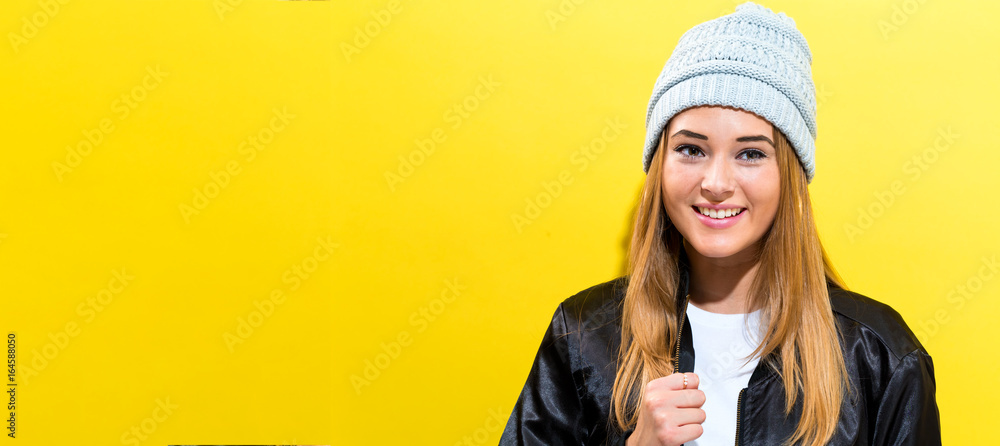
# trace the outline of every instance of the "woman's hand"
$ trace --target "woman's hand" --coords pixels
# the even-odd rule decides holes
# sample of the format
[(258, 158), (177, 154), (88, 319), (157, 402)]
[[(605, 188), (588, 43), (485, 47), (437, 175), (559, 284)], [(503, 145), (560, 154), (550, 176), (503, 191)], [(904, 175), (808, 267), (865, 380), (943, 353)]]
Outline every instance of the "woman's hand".
[(698, 389), (699, 379), (695, 373), (677, 373), (653, 380), (646, 385), (644, 397), (639, 409), (639, 415), (636, 428), (627, 441), (627, 446), (674, 446), (696, 439), (702, 435), (703, 431), (701, 424), (705, 421), (706, 414), (701, 408), (705, 401), (705, 393)]

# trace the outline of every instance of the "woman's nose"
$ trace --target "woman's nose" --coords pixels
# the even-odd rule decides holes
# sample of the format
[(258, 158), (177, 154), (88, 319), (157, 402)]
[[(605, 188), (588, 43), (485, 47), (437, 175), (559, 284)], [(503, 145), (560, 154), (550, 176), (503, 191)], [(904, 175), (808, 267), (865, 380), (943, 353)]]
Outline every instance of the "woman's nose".
[(702, 190), (709, 195), (705, 198), (711, 198), (717, 201), (721, 201), (731, 196), (735, 188), (735, 180), (732, 169), (727, 160), (721, 157), (715, 157), (707, 166), (702, 182)]

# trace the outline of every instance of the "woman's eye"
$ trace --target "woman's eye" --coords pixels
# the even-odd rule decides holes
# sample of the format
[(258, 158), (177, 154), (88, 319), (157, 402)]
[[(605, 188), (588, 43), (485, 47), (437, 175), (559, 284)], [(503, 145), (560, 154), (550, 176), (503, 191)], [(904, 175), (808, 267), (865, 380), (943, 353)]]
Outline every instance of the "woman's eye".
[(701, 149), (695, 146), (689, 145), (681, 145), (676, 148), (675, 151), (685, 156), (690, 157), (696, 157), (702, 155)]
[(763, 151), (756, 149), (749, 149), (740, 153), (738, 157), (740, 159), (752, 162), (756, 162), (767, 157), (767, 156)]

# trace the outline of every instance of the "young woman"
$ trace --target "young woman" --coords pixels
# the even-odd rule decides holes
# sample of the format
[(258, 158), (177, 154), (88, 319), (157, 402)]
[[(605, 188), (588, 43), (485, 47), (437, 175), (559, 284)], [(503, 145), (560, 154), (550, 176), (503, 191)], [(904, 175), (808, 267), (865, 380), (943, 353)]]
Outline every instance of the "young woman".
[(502, 436), (501, 444), (540, 444), (714, 445), (843, 444), (855, 445), (941, 444), (932, 360), (898, 314), (888, 306), (845, 289), (822, 249), (814, 221), (807, 186), (814, 173), (815, 101), (808, 46), (790, 18), (748, 2), (732, 14), (696, 26), (682, 37), (655, 85), (648, 112), (644, 166), (647, 176), (636, 213), (629, 254), (628, 276), (583, 291), (560, 304), (544, 338), (527, 381)]

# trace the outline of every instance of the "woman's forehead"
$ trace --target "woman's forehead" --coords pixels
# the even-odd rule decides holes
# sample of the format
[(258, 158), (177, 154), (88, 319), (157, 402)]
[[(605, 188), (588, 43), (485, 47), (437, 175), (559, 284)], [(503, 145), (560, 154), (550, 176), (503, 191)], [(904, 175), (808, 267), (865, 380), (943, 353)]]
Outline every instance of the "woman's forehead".
[(674, 116), (667, 125), (667, 136), (673, 136), (677, 131), (684, 130), (705, 134), (704, 132), (717, 134), (740, 133), (750, 132), (755, 133), (771, 132), (773, 128), (771, 123), (757, 115), (741, 109), (723, 106), (700, 106), (687, 109)]

